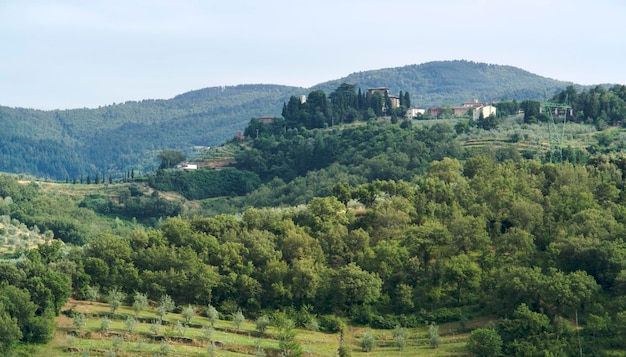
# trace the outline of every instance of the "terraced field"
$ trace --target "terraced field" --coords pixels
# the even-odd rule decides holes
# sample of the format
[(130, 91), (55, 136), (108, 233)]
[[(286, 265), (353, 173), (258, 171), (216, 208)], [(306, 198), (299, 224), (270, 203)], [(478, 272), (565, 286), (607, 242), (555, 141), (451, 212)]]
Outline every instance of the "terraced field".
[[(246, 319), (237, 330), (232, 321), (218, 320), (212, 330), (208, 319), (199, 311), (187, 324), (181, 314), (170, 313), (166, 315), (161, 324), (154, 308), (149, 308), (136, 315), (129, 306), (120, 307), (112, 317), (109, 305), (103, 303), (71, 300), (65, 308), (64, 314), (58, 317), (55, 336), (51, 343), (29, 351), (32, 355), (45, 357), (70, 355), (93, 356), (239, 356), (251, 355), (282, 356), (277, 337), (278, 329), (272, 325), (263, 333), (256, 330), (255, 321)], [(452, 323), (439, 326), (441, 340), (439, 348), (431, 348), (426, 326), (407, 330), (406, 344), (402, 351), (395, 345), (391, 330), (378, 330), (360, 326), (350, 326), (344, 339), (353, 356), (367, 356), (371, 357), (394, 356), (466, 356), (465, 344), (468, 334), (459, 332), (458, 324)], [(296, 328), (296, 341), (300, 343), (305, 356), (336, 356), (340, 341), (339, 333), (327, 333)], [(375, 345), (371, 352), (363, 352), (360, 345), (361, 338), (368, 329), (375, 335)], [(82, 313), (85, 317), (84, 326), (77, 327), (75, 316)], [(475, 322), (468, 323), (468, 328), (485, 322)]]

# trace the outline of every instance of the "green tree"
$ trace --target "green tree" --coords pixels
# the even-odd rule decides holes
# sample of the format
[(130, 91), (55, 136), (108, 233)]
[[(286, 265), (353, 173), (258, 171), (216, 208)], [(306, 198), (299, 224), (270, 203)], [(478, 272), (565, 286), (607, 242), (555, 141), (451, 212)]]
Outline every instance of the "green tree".
[(350, 307), (354, 305), (365, 304), (369, 304), (374, 302), (380, 297), (382, 286), (382, 281), (378, 275), (365, 271), (360, 267), (353, 263), (347, 265), (338, 269), (334, 274), (331, 283), (333, 298), (337, 306), (343, 306)]
[(110, 330), (111, 326), (111, 319), (107, 317), (104, 317), (101, 321), (100, 327), (100, 331), (104, 332), (108, 332)]
[(233, 314), (232, 319), (233, 323), (236, 329), (239, 330), (241, 326), (245, 319), (243, 312), (239, 309)]
[(362, 351), (366, 352), (370, 352), (372, 351), (374, 346), (375, 346), (376, 341), (375, 337), (369, 328), (363, 335), (361, 338), (360, 345), (362, 349)]
[(124, 294), (116, 288), (114, 288), (109, 291), (108, 297), (108, 301), (110, 308), (111, 314), (114, 315), (117, 310), (121, 305), (124, 298)]
[(209, 304), (206, 313), (208, 319), (210, 324), (211, 324), (211, 327), (214, 327), (219, 318), (219, 314), (217, 310), (214, 306), (210, 305)]
[(83, 329), (86, 325), (87, 324), (87, 320), (85, 314), (83, 313), (74, 313), (73, 319), (73, 323), (75, 327), (79, 330)]
[(186, 157), (182, 152), (175, 150), (165, 150), (160, 152), (157, 157), (160, 161), (159, 169), (166, 169), (175, 167), (178, 164), (184, 161)]
[(259, 317), (258, 317), (256, 321), (256, 328), (258, 331), (264, 333), (267, 328), (270, 324), (270, 321), (268, 316), (267, 315), (263, 315)]
[(157, 335), (161, 326), (161, 322), (156, 320), (154, 320), (150, 323), (149, 330), (153, 335)]
[(479, 116), (478, 120), (476, 124), (478, 128), (485, 130), (491, 130), (497, 128), (498, 125), (500, 120), (498, 119), (496, 115), (492, 114), (485, 118), (483, 116), (482, 111)]
[(314, 332), (319, 331), (320, 328), (318, 320), (314, 317), (311, 317), (305, 327), (309, 330)]
[(136, 319), (130, 316), (128, 316), (125, 322), (126, 330), (130, 333), (132, 334), (136, 330), (138, 322)]
[(214, 341), (212, 341), (208, 343), (207, 348), (207, 353), (209, 357), (213, 357), (217, 356), (217, 347)]
[(206, 340), (210, 340), (211, 339), (213, 335), (214, 329), (213, 327), (209, 325), (210, 326), (203, 326), (201, 333), (202, 338)]
[(86, 296), (88, 300), (92, 304), (98, 301), (100, 297), (99, 287), (97, 286), (88, 286), (86, 290)]
[(467, 300), (467, 295), (476, 292), (480, 285), (480, 279), (482, 271), (479, 266), (470, 259), (465, 253), (452, 257), (445, 262), (444, 276), (448, 282), (454, 284), (454, 294), (459, 304)]
[(190, 305), (188, 305), (188, 306), (184, 308), (182, 312), (182, 316), (185, 320), (186, 324), (189, 324), (191, 320), (195, 315), (195, 311), (193, 307)]
[(160, 321), (162, 321), (164, 317), (165, 317), (168, 312), (164, 306), (163, 305), (159, 305), (156, 310), (156, 314), (159, 318)]
[(145, 309), (148, 305), (148, 299), (146, 294), (144, 294), (137, 292), (134, 297), (134, 301), (132, 307), (136, 315), (140, 315), (138, 314)]
[(547, 118), (542, 114), (540, 109), (541, 105), (540, 101), (532, 100), (525, 100), (520, 103), (520, 107), (524, 112), (524, 123), (537, 123), (537, 121), (545, 121)]
[(496, 357), (501, 355), (503, 341), (502, 339), (496, 330), (491, 328), (480, 328), (471, 332), (467, 342), (467, 346), (469, 350), (474, 356), (481, 357)]
[(174, 326), (176, 334), (180, 336), (184, 336), (187, 326), (188, 325), (184, 324), (177, 320)]
[(344, 182), (340, 182), (333, 186), (332, 191), (333, 195), (341, 202), (345, 205), (349, 204), (348, 203), (352, 198), (351, 188), (350, 188), (349, 184), (348, 184)]
[(407, 330), (399, 325), (397, 325), (394, 330), (393, 333), (394, 345), (401, 351), (403, 350), (406, 345), (407, 335)]
[(46, 288), (50, 291), (52, 298), (52, 306), (56, 315), (58, 315), (63, 307), (68, 301), (72, 291), (71, 286), (71, 279), (69, 275), (65, 273), (49, 269), (42, 275), (42, 281)]
[(13, 349), (18, 343), (22, 337), (22, 333), (18, 325), (18, 320), (7, 313), (2, 303), (0, 301), (0, 353), (6, 356), (10, 355), (10, 354)]
[(356, 119), (358, 112), (358, 100), (355, 85), (344, 83), (342, 83), (336, 90), (329, 95), (332, 106), (333, 114), (336, 118), (335, 123), (340, 122), (350, 122)]
[(284, 319), (280, 325), (279, 330), (276, 336), (279, 342), (279, 348), (285, 356), (299, 357), (303, 355), (302, 347), (299, 342), (295, 339), (296, 333), (295, 329), (295, 325), (293, 321), (289, 319)]
[(176, 306), (170, 295), (166, 294), (161, 296), (157, 310), (157, 314), (159, 315), (161, 319), (168, 313), (174, 310), (175, 306)]

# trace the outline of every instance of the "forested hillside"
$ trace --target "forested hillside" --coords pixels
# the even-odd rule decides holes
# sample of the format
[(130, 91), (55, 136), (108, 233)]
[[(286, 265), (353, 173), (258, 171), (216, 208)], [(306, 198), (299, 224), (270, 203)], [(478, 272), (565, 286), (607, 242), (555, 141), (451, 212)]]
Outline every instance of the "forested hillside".
[[(496, 127), (489, 130), (462, 118), (453, 126), (439, 120), (422, 125), (411, 120), (342, 119), (342, 113), (367, 113), (371, 107), (343, 103), (340, 96), (312, 90), (314, 100), (299, 104), (290, 116), (289, 101), (284, 102), (285, 119), (278, 118), (266, 124), (255, 119), (249, 120), (249, 138), (230, 142), (238, 146), (236, 167), (219, 170), (169, 170), (166, 164), (147, 180), (155, 189), (179, 191), (192, 199), (225, 195), (219, 199), (241, 202), (237, 214), (204, 215), (201, 204), (183, 206), (184, 200), (164, 196), (136, 183), (57, 183), (55, 195), (43, 190), (44, 184), (19, 182), (16, 177), (0, 176), (0, 222), (10, 222), (12, 226), (0, 231), (2, 240), (13, 247), (0, 263), (0, 325), (3, 329), (2, 352), (11, 351), (16, 344), (44, 343), (52, 338), (54, 317), (70, 296), (90, 300), (100, 292), (109, 302), (130, 304), (138, 294), (154, 302), (169, 299), (178, 306), (214, 307), (226, 317), (241, 313), (254, 317), (284, 313), (299, 327), (316, 320), (324, 331), (341, 331), (344, 323), (387, 329), (426, 326), (435, 331), (439, 324), (454, 321), (466, 334), (474, 328), (463, 351), (476, 355), (577, 355), (582, 348), (584, 356), (620, 355), (626, 348), (622, 337), (626, 330), (626, 244), (625, 158), (608, 136), (617, 137), (622, 129), (600, 132), (588, 124), (589, 136), (597, 144), (564, 148), (564, 163), (550, 163), (548, 149), (529, 144), (536, 139), (523, 130), (535, 126), (540, 130), (547, 125), (545, 115), (493, 119)], [(592, 93), (558, 94), (553, 100), (571, 96), (580, 116), (588, 107), (620, 124), (622, 86), (607, 89), (594, 88)], [(509, 146), (465, 147), (459, 138), (493, 135), (504, 129)], [(23, 225), (33, 232), (44, 231), (49, 242), (35, 250), (27, 250), (31, 235), (16, 231)], [(528, 110), (535, 102), (523, 101), (518, 105)], [(431, 348), (437, 348), (436, 334), (431, 337)], [(585, 130), (567, 135), (583, 137)], [(49, 241), (53, 235), (65, 242)]]
[(414, 65), (354, 73), (342, 78), (332, 81), (326, 82), (314, 87), (329, 91), (333, 89), (343, 82), (354, 83), (363, 88), (380, 86), (382, 82), (395, 93), (401, 90), (410, 92), (415, 105), (427, 108), (443, 105), (457, 105), (475, 99), (485, 102), (496, 100), (519, 100), (533, 99), (542, 101), (548, 99), (571, 83), (545, 78), (515, 67), (466, 61), (437, 61)]
[[(24, 253), (24, 257), (0, 263), (2, 279), (7, 282), (0, 287), (1, 325), (12, 334), (2, 336), (11, 343), (48, 341), (50, 334), (49, 320), (70, 295), (91, 300), (93, 290), (108, 296), (119, 291), (130, 298), (138, 292), (157, 302), (167, 295), (179, 306), (210, 304), (227, 316), (240, 310), (250, 317), (283, 310), (301, 327), (316, 317), (324, 330), (337, 331), (341, 319), (377, 328), (412, 327), (455, 321), (485, 320), (475, 339), (485, 334), (501, 343), (492, 346), (505, 355), (543, 356), (546, 351), (559, 355), (576, 355), (581, 347), (585, 356), (600, 356), (625, 350), (623, 336), (626, 323), (626, 247), (622, 238), (626, 228), (624, 155), (594, 156), (587, 165), (543, 164), (534, 160), (495, 162), (488, 156), (477, 155), (464, 161), (447, 158), (430, 162), (423, 173), (408, 180), (376, 180), (356, 186), (338, 181), (329, 197), (317, 198), (298, 208), (249, 209), (240, 215), (165, 219), (158, 228), (97, 235), (84, 246), (47, 245)], [(16, 298), (27, 306), (21, 315), (16, 305), (7, 305)], [(16, 211), (29, 202), (17, 200), (9, 208)], [(14, 190), (15, 196), (27, 189), (33, 194), (34, 187)]]
[(251, 117), (280, 114), (280, 105), (298, 88), (272, 85), (244, 85), (232, 87), (214, 87), (186, 93), (168, 100), (147, 100), (109, 105), (94, 109), (82, 109), (47, 111), (17, 108), (0, 107), (0, 119), (4, 125), (0, 137), (0, 171), (22, 173), (61, 180), (99, 173), (102, 177), (112, 175), (119, 177), (132, 167), (139, 171), (151, 170), (156, 162), (156, 154), (159, 150), (171, 148), (187, 152), (195, 145), (204, 146), (213, 146), (232, 138)]
[(475, 98), (485, 101), (496, 99), (533, 99), (544, 100), (569, 84), (540, 77), (514, 67), (491, 65), (462, 61), (449, 61), (356, 73), (347, 77), (308, 89), (274, 85), (246, 85), (208, 88), (186, 93), (167, 100), (149, 100), (108, 105), (93, 109), (42, 111), (32, 109), (0, 107), (0, 119), (4, 127), (0, 134), (0, 171), (29, 174), (59, 180), (77, 178), (98, 173), (103, 177), (114, 176), (118, 178), (130, 169), (149, 172), (154, 168), (157, 152), (166, 149), (177, 149), (188, 153), (193, 145), (210, 146), (219, 144), (235, 136), (237, 130), (243, 130), (251, 118), (268, 115), (280, 116), (281, 106), (292, 96), (300, 97), (318, 88), (330, 93), (342, 83), (349, 83), (364, 91), (369, 87), (388, 86), (394, 95), (400, 91), (411, 92), (413, 105), (427, 108), (443, 104), (456, 105)]

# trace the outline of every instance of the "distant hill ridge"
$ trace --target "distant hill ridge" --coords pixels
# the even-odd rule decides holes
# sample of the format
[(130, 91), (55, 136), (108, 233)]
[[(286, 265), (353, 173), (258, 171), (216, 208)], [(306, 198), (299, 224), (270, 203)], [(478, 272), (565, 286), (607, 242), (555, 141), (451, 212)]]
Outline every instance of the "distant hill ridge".
[(304, 88), (266, 84), (213, 87), (187, 92), (170, 99), (133, 101), (96, 108), (46, 111), (20, 108), (0, 107), (0, 120), (4, 127), (0, 134), (0, 171), (28, 174), (61, 180), (88, 175), (118, 176), (130, 169), (149, 170), (154, 166), (157, 151), (165, 149), (178, 149), (186, 151), (193, 146), (214, 146), (232, 138), (238, 130), (243, 130), (251, 118), (264, 115), (279, 116), (283, 105), (292, 95), (302, 95), (318, 88), (330, 93), (343, 82), (355, 84), (360, 88), (386, 86), (395, 94), (401, 90), (410, 93), (413, 104), (425, 108), (445, 104), (455, 105), (475, 98), (484, 101), (499, 99), (543, 99), (551, 96), (571, 83), (545, 78), (514, 67), (462, 61), (440, 61), (407, 66), (354, 73), (339, 79), (321, 83), (311, 88)]
[(400, 67), (353, 73), (343, 78), (319, 84), (314, 87), (328, 91), (334, 90), (338, 85), (344, 82), (355, 84), (362, 88), (374, 87), (384, 85), (388, 87), (392, 93), (397, 93), (401, 90), (410, 92), (413, 104), (427, 108), (445, 104), (457, 105), (475, 98), (485, 102), (503, 99), (516, 100), (534, 99), (543, 100), (551, 97), (560, 90), (573, 83), (542, 77), (519, 68), (511, 66), (480, 63), (462, 60), (454, 61), (438, 61)]

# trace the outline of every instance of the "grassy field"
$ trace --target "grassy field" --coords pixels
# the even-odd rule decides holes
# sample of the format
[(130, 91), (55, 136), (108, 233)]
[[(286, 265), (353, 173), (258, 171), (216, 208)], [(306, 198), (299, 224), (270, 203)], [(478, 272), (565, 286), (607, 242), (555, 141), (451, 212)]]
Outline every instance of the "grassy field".
[[(86, 324), (80, 329), (76, 327), (73, 318), (63, 314), (57, 318), (57, 326), (53, 340), (47, 345), (29, 349), (29, 355), (45, 357), (73, 355), (86, 356), (154, 356), (159, 355), (182, 356), (210, 356), (207, 346), (213, 341), (217, 347), (214, 356), (240, 356), (257, 354), (260, 346), (267, 356), (281, 356), (276, 337), (276, 328), (270, 327), (262, 334), (256, 331), (254, 321), (246, 320), (237, 331), (232, 321), (218, 320), (209, 338), (206, 333), (209, 322), (207, 318), (196, 314), (185, 328), (183, 316), (173, 313), (167, 314), (156, 332), (152, 321), (159, 321), (154, 308), (149, 308), (136, 316), (130, 307), (122, 307), (116, 311), (107, 330), (101, 329), (103, 319), (111, 313), (108, 304), (71, 300), (65, 308), (74, 313), (83, 313), (86, 317)], [(460, 329), (457, 323), (439, 325), (440, 345), (435, 349), (430, 347), (427, 327), (408, 329), (406, 344), (402, 352), (395, 346), (391, 330), (370, 330), (376, 338), (376, 344), (371, 352), (362, 352), (360, 345), (360, 339), (367, 330), (367, 327), (350, 326), (345, 340), (351, 351), (352, 356), (380, 357), (387, 356), (466, 356), (465, 344), (468, 334), (456, 332)], [(332, 334), (301, 329), (297, 329), (296, 339), (302, 346), (305, 356), (335, 356), (339, 345), (339, 334)], [(126, 320), (129, 316), (137, 320), (137, 324), (130, 330)]]

